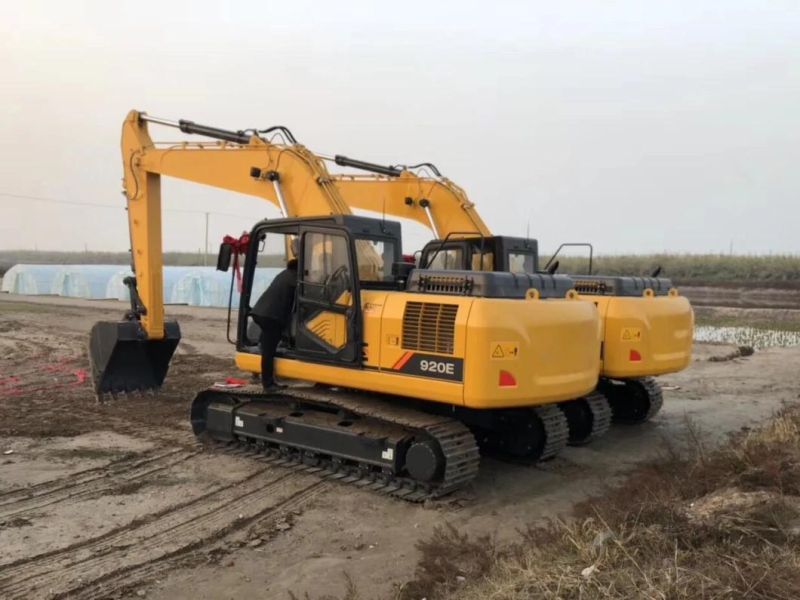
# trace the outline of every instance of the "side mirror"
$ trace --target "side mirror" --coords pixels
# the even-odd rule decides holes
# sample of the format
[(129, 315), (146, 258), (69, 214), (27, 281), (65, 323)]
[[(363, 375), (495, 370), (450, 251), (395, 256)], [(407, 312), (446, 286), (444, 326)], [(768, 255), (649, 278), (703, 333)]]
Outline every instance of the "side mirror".
[(217, 265), (216, 269), (220, 271), (227, 272), (230, 267), (233, 250), (232, 244), (228, 243), (222, 243), (219, 249)]

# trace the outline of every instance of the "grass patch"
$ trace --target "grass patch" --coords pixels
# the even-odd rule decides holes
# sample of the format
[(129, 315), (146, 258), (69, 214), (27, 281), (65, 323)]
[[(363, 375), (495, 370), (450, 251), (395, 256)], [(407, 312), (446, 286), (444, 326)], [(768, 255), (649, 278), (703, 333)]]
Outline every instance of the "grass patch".
[(517, 541), (501, 545), (489, 537), (474, 538), (446, 526), (418, 545), (422, 555), (413, 580), (402, 588), (399, 597), (404, 600), (473, 600), (488, 598), (498, 600), (596, 598), (606, 599), (657, 598), (676, 600), (700, 598), (743, 598), (796, 599), (800, 593), (800, 412), (795, 410), (779, 414), (768, 426), (740, 435), (721, 448), (708, 450), (698, 432), (690, 427), (692, 444), (688, 455), (675, 452), (655, 464), (639, 468), (621, 486), (576, 507), (576, 518), (522, 530)]

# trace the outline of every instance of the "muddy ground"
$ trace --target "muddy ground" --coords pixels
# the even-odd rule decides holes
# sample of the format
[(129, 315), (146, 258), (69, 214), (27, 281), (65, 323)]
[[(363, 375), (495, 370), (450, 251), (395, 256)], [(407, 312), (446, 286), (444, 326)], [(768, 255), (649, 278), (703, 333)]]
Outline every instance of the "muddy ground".
[(435, 525), (448, 522), (465, 531), (506, 537), (533, 520), (568, 514), (575, 503), (603, 490), (640, 462), (652, 460), (699, 430), (716, 440), (764, 420), (785, 404), (800, 403), (800, 348), (766, 350), (746, 358), (710, 362), (710, 357), (730, 355), (729, 346), (698, 345), (692, 368), (660, 379), (667, 390), (664, 410), (649, 425), (617, 428), (587, 448), (572, 448), (540, 467), (526, 467), (486, 459), (476, 482), (462, 493), (424, 505), (407, 503), (240, 456), (224, 455), (196, 444), (186, 416), (192, 392), (235, 372), (231, 347), (224, 341), (225, 312), (217, 309), (167, 308), (181, 323), (184, 337), (164, 388), (157, 398), (136, 396), (98, 405), (91, 390), (85, 349), (88, 331), (95, 320), (119, 318), (123, 304), (46, 298), (18, 298), (1, 295), (0, 300), (0, 598), (289, 598), (289, 590), (300, 597), (342, 593), (350, 576), (364, 598), (390, 598), (411, 575), (417, 559), (416, 541), (429, 535)]

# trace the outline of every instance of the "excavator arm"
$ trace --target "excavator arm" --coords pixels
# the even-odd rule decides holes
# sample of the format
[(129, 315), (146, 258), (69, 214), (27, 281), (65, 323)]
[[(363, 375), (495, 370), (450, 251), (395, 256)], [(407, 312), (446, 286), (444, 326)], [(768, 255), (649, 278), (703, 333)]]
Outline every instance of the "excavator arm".
[[(491, 232), (481, 218), (463, 190), (451, 181), (443, 177), (421, 177), (410, 171), (397, 169), (396, 175), (381, 174), (373, 175), (334, 175), (335, 184), (349, 207), (362, 209), (377, 213), (414, 220), (430, 228), (437, 239), (457, 234), (490, 236)], [(337, 164), (346, 164), (338, 159)]]
[[(103, 322), (95, 324), (90, 337), (90, 356), (95, 387), (98, 394), (157, 388), (163, 381), (170, 360), (180, 337), (177, 323), (166, 323), (164, 317), (161, 197), (160, 188), (161, 176), (169, 176), (260, 198), (277, 206), (285, 216), (317, 216), (351, 213), (321, 159), (296, 142), (289, 131), (278, 127), (289, 139), (287, 144), (274, 144), (260, 137), (257, 132), (229, 131), (198, 125), (189, 121), (169, 121), (151, 117), (132, 110), (122, 125), (122, 150), (125, 194), (127, 201), (134, 279), (130, 281), (132, 308), (121, 323)], [(216, 142), (155, 144), (149, 135), (148, 122), (174, 127), (186, 132), (217, 138)]]

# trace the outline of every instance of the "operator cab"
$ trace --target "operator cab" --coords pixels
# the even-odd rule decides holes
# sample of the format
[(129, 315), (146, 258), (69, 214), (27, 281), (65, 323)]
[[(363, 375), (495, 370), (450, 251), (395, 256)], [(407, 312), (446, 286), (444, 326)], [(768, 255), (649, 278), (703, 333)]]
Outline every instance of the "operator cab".
[(539, 272), (538, 241), (534, 239), (503, 236), (448, 237), (444, 239), (431, 241), (424, 247), (419, 258), (418, 267), (425, 269), (450, 270), (466, 270), (491, 272), (534, 273)]
[[(250, 241), (245, 252), (236, 341), (237, 350), (259, 355), (259, 328), (250, 315), (253, 306), (275, 277), (292, 257), (298, 260), (297, 285), (293, 311), (277, 352), (278, 356), (356, 366), (360, 365), (362, 358), (362, 321), (360, 292), (369, 289), (402, 289), (405, 282), (396, 275), (397, 263), (401, 262), (401, 228), (400, 223), (351, 215), (333, 215), (329, 217), (297, 218), (266, 220), (257, 223), (250, 234)], [(230, 248), (223, 243), (217, 267), (225, 271), (230, 264)]]

